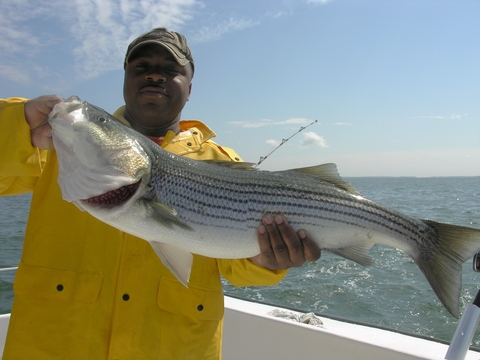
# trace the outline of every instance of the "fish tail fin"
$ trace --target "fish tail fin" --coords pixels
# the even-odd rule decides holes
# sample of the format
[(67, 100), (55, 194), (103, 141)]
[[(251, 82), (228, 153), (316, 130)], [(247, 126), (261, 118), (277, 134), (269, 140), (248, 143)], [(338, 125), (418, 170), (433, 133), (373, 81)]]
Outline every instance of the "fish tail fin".
[(454, 317), (459, 318), (459, 301), (462, 283), (462, 264), (480, 250), (480, 230), (472, 228), (441, 223), (429, 220), (421, 220), (433, 229), (436, 234), (438, 244), (433, 252), (428, 254), (420, 254), (415, 261), (427, 279), (436, 294), (444, 306)]

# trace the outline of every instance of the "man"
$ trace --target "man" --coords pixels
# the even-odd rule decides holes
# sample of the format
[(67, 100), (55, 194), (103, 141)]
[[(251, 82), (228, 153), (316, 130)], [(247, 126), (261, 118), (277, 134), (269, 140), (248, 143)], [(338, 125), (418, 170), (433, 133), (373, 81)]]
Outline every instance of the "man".
[[(31, 209), (26, 231), (21, 263), (14, 284), (15, 296), (3, 359), (219, 359), (221, 355), (223, 301), (220, 274), (236, 286), (274, 285), (284, 277), (287, 269), (320, 258), (320, 249), (304, 231), (295, 232), (282, 216), (265, 216), (257, 231), (261, 253), (250, 259), (228, 260), (213, 259), (195, 255), (188, 289), (183, 286), (163, 265), (147, 242), (119, 231), (78, 210), (75, 206), (62, 200), (57, 180), (58, 164), (51, 139), (51, 128), (46, 122), (47, 115), (61, 99), (52, 94), (27, 101), (23, 99), (10, 99), (0, 102), (0, 195), (12, 195), (33, 191)], [(125, 59), (124, 97), (126, 105), (115, 112), (116, 117), (169, 151), (198, 160), (212, 159), (242, 161), (232, 149), (220, 146), (210, 140), (215, 134), (204, 124), (197, 121), (180, 121), (181, 112), (190, 95), (194, 67), (193, 58), (183, 35), (160, 28), (140, 36), (129, 45)]]

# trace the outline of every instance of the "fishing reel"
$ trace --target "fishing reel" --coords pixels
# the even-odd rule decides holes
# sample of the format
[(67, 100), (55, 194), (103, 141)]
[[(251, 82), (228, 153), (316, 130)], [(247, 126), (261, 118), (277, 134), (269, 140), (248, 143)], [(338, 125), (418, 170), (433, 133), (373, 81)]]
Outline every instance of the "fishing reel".
[(473, 270), (476, 272), (480, 272), (480, 253), (476, 253), (473, 258)]

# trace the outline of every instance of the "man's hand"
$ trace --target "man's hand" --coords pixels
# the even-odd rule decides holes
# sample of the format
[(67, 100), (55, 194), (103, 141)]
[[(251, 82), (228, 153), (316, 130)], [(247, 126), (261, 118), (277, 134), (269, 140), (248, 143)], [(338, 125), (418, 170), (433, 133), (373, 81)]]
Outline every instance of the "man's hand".
[(31, 131), (31, 139), (32, 145), (41, 149), (53, 149), (52, 132), (51, 127), (47, 120), (49, 112), (50, 113), (55, 105), (63, 100), (56, 95), (44, 95), (27, 101), (24, 107), (26, 121), (30, 127)]
[(307, 232), (303, 230), (295, 231), (281, 215), (273, 216), (267, 215), (262, 219), (262, 223), (257, 230), (257, 235), (261, 251), (259, 255), (250, 258), (251, 261), (260, 266), (273, 270), (279, 270), (302, 266), (307, 261), (315, 261), (319, 259), (321, 255), (321, 250)]

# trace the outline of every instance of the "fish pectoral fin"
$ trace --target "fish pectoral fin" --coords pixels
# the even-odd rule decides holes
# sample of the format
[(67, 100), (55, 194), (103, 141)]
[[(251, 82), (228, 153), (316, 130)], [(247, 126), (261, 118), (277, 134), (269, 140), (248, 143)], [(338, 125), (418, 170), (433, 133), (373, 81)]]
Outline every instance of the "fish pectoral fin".
[(173, 245), (171, 245), (159, 242), (149, 241), (156, 254), (158, 255), (162, 262), (183, 285), (188, 288), (188, 283), (193, 262), (193, 255), (190, 253)]
[(183, 229), (193, 231), (191, 227), (180, 220), (176, 216), (176, 211), (172, 208), (166, 205), (156, 202), (152, 201), (148, 201), (147, 204), (154, 210), (157, 215), (155, 219), (163, 225), (167, 227), (172, 227), (175, 225)]
[(369, 266), (373, 265), (374, 261), (368, 254), (373, 244), (365, 244), (363, 245), (359, 245), (341, 248), (333, 249), (328, 249), (328, 251), (353, 261), (363, 266)]
[(315, 177), (318, 179), (331, 185), (346, 191), (354, 195), (360, 195), (360, 193), (349, 183), (342, 178), (338, 173), (336, 164), (332, 163), (328, 163), (315, 166), (286, 170), (287, 171), (305, 174)]

